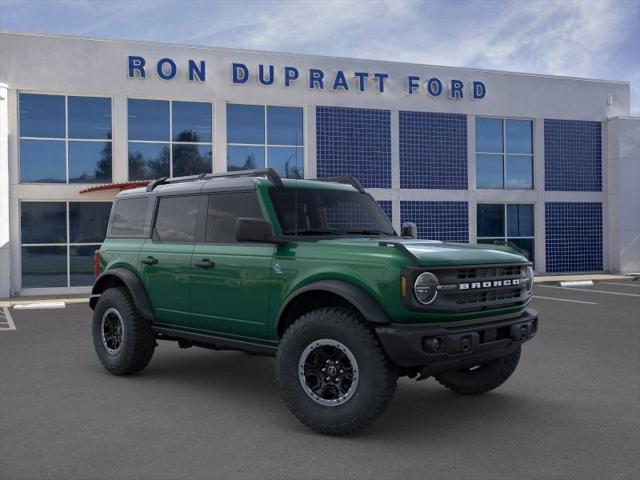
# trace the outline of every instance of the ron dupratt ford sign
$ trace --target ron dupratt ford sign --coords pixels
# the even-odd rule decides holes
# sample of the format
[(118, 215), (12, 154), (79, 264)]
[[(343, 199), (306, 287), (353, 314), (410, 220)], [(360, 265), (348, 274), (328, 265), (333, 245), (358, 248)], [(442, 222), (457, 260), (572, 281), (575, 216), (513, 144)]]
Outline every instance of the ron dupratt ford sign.
[[(278, 85), (287, 88), (300, 83), (311, 89), (348, 92), (352, 91), (361, 92), (373, 91), (379, 93), (384, 93), (389, 74), (382, 72), (371, 72), (338, 70), (329, 72), (318, 68), (301, 69), (295, 66), (266, 64), (248, 65), (244, 63), (231, 62), (229, 66), (229, 79), (233, 84), (240, 85), (255, 83), (266, 87)], [(458, 79), (446, 79), (433, 76), (425, 78), (415, 75), (407, 75), (402, 80), (406, 95), (421, 93), (433, 98), (445, 97), (455, 100), (471, 99), (476, 100), (484, 99), (487, 92), (485, 84), (478, 80), (466, 82)], [(188, 60), (187, 65), (179, 65), (172, 59), (167, 57), (151, 62), (141, 56), (128, 56), (128, 78), (145, 79), (152, 75), (163, 80), (171, 80), (182, 77), (193, 82), (206, 82), (207, 78), (206, 60)]]

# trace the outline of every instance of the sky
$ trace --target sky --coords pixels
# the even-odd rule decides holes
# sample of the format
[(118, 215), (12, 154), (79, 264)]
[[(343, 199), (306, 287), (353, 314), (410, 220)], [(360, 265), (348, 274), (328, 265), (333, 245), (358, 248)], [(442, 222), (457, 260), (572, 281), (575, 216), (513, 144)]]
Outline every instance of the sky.
[(162, 42), (386, 60), (626, 81), (631, 82), (631, 114), (640, 116), (640, 0), (281, 0), (0, 0), (0, 30)]

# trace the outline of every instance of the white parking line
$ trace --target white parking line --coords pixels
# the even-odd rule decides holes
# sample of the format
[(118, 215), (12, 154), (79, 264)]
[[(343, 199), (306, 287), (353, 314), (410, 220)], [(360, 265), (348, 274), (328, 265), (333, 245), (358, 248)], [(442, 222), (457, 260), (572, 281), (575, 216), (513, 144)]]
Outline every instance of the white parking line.
[(7, 331), (16, 330), (16, 328), (10, 313), (7, 307), (3, 306), (0, 310), (0, 331)]
[(563, 301), (567, 302), (584, 304), (597, 305), (597, 303), (595, 302), (582, 301), (566, 299), (551, 297), (540, 296), (534, 295), (533, 298), (548, 300), (552, 300)]
[(626, 286), (640, 288), (640, 284), (621, 283), (609, 282), (599, 282), (599, 284), (616, 285), (622, 286)]
[(558, 286), (542, 285), (537, 285), (536, 288), (544, 287), (545, 288), (552, 288), (564, 290), (568, 290), (586, 292), (617, 295), (623, 296), (640, 297), (640, 295), (636, 294), (616, 292), (612, 292), (589, 289), (577, 288), (562, 287)]

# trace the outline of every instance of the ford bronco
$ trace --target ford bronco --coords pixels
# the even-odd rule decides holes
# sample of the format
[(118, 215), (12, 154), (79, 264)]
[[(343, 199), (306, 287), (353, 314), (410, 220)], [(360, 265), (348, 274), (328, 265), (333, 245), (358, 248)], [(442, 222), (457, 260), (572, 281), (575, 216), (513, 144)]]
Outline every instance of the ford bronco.
[(533, 291), (533, 268), (522, 254), (507, 246), (453, 244), (416, 239), (415, 224), (406, 222), (399, 236), (373, 197), (352, 177), (310, 180), (283, 179), (272, 169), (154, 180), (145, 187), (124, 191), (115, 197), (105, 241), (94, 257), (95, 281), (91, 298), (93, 344), (103, 366), (114, 375), (128, 375), (142, 370), (149, 362), (159, 341), (174, 341), (184, 348), (194, 346), (221, 350), (230, 349), (275, 356), (275, 377), (286, 406), (305, 425), (318, 432), (336, 435), (349, 434), (373, 422), (391, 402), (399, 375), (421, 380), (431, 377), (450, 390), (469, 396), (494, 390), (509, 378), (519, 362), (522, 344), (537, 333), (537, 311), (527, 308)]

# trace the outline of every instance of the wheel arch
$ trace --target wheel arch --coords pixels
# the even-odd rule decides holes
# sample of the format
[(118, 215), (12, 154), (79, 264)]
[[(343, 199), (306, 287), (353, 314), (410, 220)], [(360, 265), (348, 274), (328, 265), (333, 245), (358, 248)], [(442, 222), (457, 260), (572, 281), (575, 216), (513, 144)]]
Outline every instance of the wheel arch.
[(295, 319), (309, 311), (326, 306), (338, 304), (347, 305), (359, 312), (367, 322), (378, 324), (386, 324), (390, 323), (389, 317), (376, 300), (368, 293), (356, 285), (340, 280), (319, 280), (298, 289), (289, 295), (278, 312), (276, 327), (276, 332), (279, 338)]
[(144, 319), (150, 321), (154, 321), (154, 317), (144, 285), (138, 275), (126, 268), (118, 267), (103, 272), (96, 280), (93, 286), (89, 303), (90, 307), (94, 310), (99, 297), (106, 289), (114, 287), (124, 287), (130, 292), (137, 310)]

